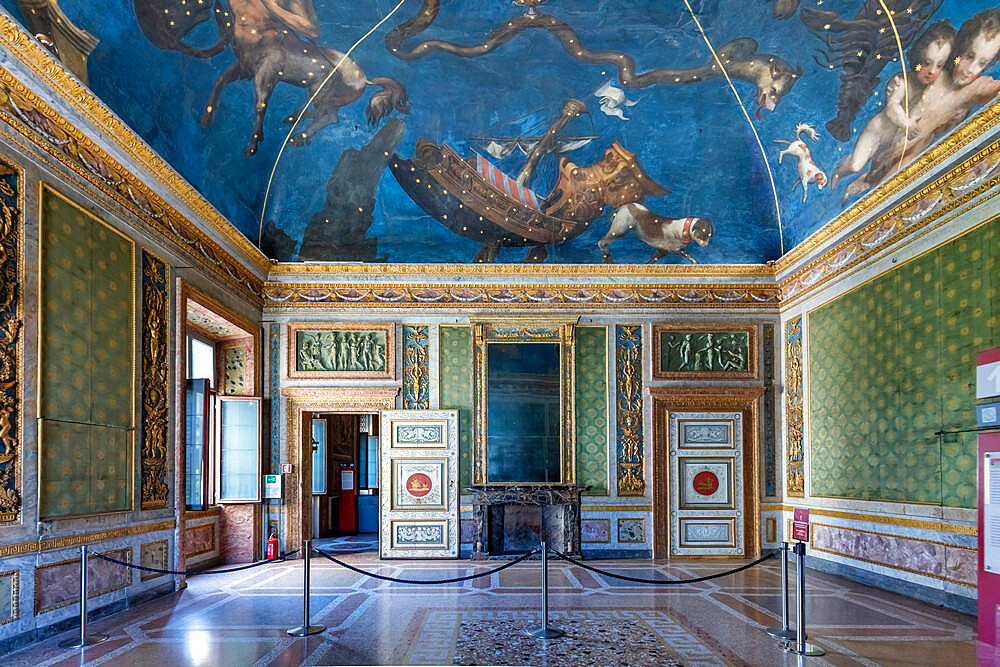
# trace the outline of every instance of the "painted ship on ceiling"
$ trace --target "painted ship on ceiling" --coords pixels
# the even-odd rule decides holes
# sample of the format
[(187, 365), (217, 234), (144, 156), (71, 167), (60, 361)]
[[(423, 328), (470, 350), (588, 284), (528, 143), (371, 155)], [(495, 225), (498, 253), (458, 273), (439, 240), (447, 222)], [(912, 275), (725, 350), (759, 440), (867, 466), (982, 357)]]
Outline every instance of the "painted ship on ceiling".
[(557, 180), (551, 191), (542, 198), (529, 187), (535, 170), (544, 155), (573, 151), (594, 140), (596, 136), (563, 136), (562, 131), (571, 121), (589, 112), (581, 100), (569, 99), (560, 114), (541, 136), (508, 138), (474, 137), (487, 153), (500, 160), (519, 148), (527, 154), (527, 161), (516, 178), (511, 178), (479, 151), (465, 159), (449, 146), (418, 138), (415, 157), (407, 160), (395, 154), (389, 168), (402, 188), (425, 212), (457, 234), (482, 244), (473, 262), (493, 262), (504, 247), (528, 247), (524, 262), (542, 262), (548, 256), (547, 245), (566, 242), (584, 232), (609, 206), (615, 209), (626, 204), (642, 202), (646, 196), (664, 196), (670, 192), (647, 175), (635, 156), (617, 142), (613, 142), (599, 161), (590, 166), (580, 167), (564, 156), (560, 158)]

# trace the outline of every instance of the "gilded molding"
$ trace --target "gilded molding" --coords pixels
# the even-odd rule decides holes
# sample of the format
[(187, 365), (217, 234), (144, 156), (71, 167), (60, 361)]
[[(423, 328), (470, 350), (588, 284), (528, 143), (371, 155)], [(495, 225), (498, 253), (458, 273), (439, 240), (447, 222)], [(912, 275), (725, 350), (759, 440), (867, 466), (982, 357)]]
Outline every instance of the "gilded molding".
[(643, 447), (643, 388), (642, 325), (616, 325), (616, 372), (617, 386), (616, 390), (617, 440), (617, 496), (644, 496), (646, 483), (644, 472), (645, 463)]
[(430, 377), (429, 354), (429, 325), (409, 325), (403, 324), (403, 409), (412, 410), (430, 410)]
[(76, 79), (65, 66), (14, 21), (0, 14), (0, 45), (58, 93), (72, 107), (100, 128), (106, 136), (165, 185), (187, 206), (212, 227), (214, 231), (245, 253), (255, 263), (259, 273), (266, 273), (270, 264), (268, 259), (165, 161), (90, 90)]
[(19, 522), (22, 501), (20, 493), (21, 471), (21, 414), (23, 343), (20, 333), (22, 327), (24, 252), (23, 201), (24, 170), (0, 157), (0, 439), (2, 446), (0, 453), (0, 525)]
[(681, 284), (670, 285), (608, 284), (583, 285), (576, 283), (555, 284), (385, 283), (356, 284), (306, 283), (283, 283), (269, 282), (264, 285), (265, 308), (269, 310), (311, 307), (325, 308), (334, 305), (370, 309), (374, 306), (392, 307), (506, 309), (513, 308), (545, 308), (555, 306), (566, 308), (659, 308), (663, 307), (777, 309), (779, 303), (778, 292), (774, 284), (719, 284), (715, 285)]
[[(876, 514), (865, 514), (853, 512), (848, 512), (812, 507), (810, 511), (810, 516), (820, 516), (873, 523), (898, 527), (913, 528), (969, 536), (978, 536), (978, 526), (972, 525), (948, 524), (940, 521), (900, 518)], [(795, 508), (789, 505), (761, 505), (760, 512), (792, 512)], [(891, 501), (878, 501), (882, 502), (893, 502)]]
[(166, 530), (173, 530), (176, 526), (176, 520), (168, 520), (154, 523), (135, 525), (91, 533), (82, 534), (53, 538), (0, 546), (0, 558), (50, 551), (99, 542)]
[(169, 493), (167, 483), (167, 442), (169, 379), (168, 349), (169, 345), (169, 267), (153, 253), (143, 249), (142, 254), (142, 404), (141, 497), (141, 510), (166, 508)]
[(562, 277), (592, 277), (596, 273), (609, 276), (667, 278), (709, 277), (722, 278), (737, 277), (770, 281), (775, 276), (771, 265), (757, 264), (748, 265), (632, 264), (465, 264), (393, 263), (348, 264), (336, 263), (324, 264), (290, 262), (272, 264), (268, 279), (329, 276), (339, 279), (361, 277), (452, 276), (494, 278), (527, 277), (541, 278)]
[(786, 492), (789, 497), (804, 497), (805, 451), (804, 442), (803, 338), (802, 315), (786, 323), (785, 346), (785, 404), (786, 478)]
[[(256, 304), (261, 303), (260, 289), (262, 282), (239, 261), (172, 207), (139, 178), (130, 172), (82, 132), (45, 103), (7, 70), (0, 67), (0, 119), (19, 131), (36, 145), (68, 167), (126, 210), (161, 233), (164, 237), (194, 259), (251, 297)], [(232, 225), (227, 224), (233, 233), (239, 234)]]

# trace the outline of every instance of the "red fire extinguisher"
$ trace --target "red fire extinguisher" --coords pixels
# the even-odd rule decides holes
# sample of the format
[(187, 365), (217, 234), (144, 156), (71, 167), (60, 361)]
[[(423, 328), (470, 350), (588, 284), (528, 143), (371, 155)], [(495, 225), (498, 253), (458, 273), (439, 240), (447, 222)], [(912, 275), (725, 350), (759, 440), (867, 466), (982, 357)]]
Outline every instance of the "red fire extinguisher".
[(278, 556), (278, 541), (275, 533), (272, 532), (267, 542), (266, 560), (275, 560)]

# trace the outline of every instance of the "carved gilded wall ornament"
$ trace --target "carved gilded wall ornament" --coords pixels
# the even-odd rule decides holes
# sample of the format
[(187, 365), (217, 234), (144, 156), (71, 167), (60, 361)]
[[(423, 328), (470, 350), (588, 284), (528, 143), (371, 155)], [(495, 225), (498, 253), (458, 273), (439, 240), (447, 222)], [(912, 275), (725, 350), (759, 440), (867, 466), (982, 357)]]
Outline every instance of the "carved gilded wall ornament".
[(270, 469), (272, 474), (278, 474), (280, 470), (280, 403), (279, 399), (280, 379), (280, 323), (269, 323), (269, 382), (270, 392), (269, 396), (271, 417), (270, 430)]
[(168, 354), (169, 338), (169, 270), (166, 264), (155, 255), (144, 249), (142, 253), (142, 301), (143, 307), (142, 340), (142, 417), (141, 506), (142, 510), (164, 508), (167, 504), (168, 499), (167, 472), (167, 445), (169, 374)]
[(756, 379), (758, 375), (757, 354), (757, 326), (753, 324), (713, 324), (705, 329), (683, 325), (656, 324), (653, 331), (653, 378), (658, 379), (695, 379), (699, 380), (722, 379)]
[(21, 314), (23, 258), (23, 170), (0, 158), (0, 444), (0, 523), (18, 522), (21, 506), (20, 486), (21, 424), (20, 404), (21, 396)]
[(403, 325), (403, 332), (404, 339), (403, 346), (403, 409), (430, 409), (430, 377), (429, 354), (429, 325)]
[(804, 466), (805, 462), (804, 433), (803, 374), (802, 317), (799, 316), (786, 323), (785, 355), (786, 431), (786, 476), (787, 480), (786, 491), (789, 496), (804, 496)]
[(373, 303), (384, 306), (413, 304), (431, 308), (511, 308), (549, 308), (555, 305), (564, 308), (646, 308), (650, 306), (694, 308), (717, 308), (778, 309), (778, 292), (774, 285), (692, 285), (620, 284), (582, 285), (578, 283), (556, 284), (450, 284), (360, 283), (350, 286), (315, 283), (290, 283), (268, 282), (264, 288), (267, 309), (315, 307), (325, 308), (332, 304), (350, 307), (371, 308)]
[(396, 379), (395, 348), (395, 323), (319, 323), (294, 323), (288, 325), (288, 346), (287, 375), (289, 379)]
[(617, 463), (617, 487), (619, 496), (644, 496), (646, 485), (644, 470), (643, 429), (642, 325), (630, 325), (616, 325), (616, 332), (617, 430), (618, 438)]

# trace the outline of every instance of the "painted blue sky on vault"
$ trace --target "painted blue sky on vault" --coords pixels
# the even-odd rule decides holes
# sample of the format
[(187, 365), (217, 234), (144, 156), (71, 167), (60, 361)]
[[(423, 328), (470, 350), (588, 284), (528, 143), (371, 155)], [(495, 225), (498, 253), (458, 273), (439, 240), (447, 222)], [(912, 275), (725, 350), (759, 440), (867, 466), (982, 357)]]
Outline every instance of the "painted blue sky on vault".
[[(502, 0), (444, 0), (429, 27), (415, 26), (401, 43), (385, 41), (389, 32), (438, 2), (406, 0), (397, 12), (350, 56), (360, 70), (347, 70), (318, 115), (340, 102), (339, 121), (317, 130), (307, 145), (286, 147), (270, 188), (264, 221), (274, 221), (262, 243), (267, 253), (285, 259), (417, 262), (522, 261), (527, 254), (551, 263), (599, 263), (617, 204), (638, 199), (632, 189), (611, 198), (608, 177), (600, 193), (616, 205), (573, 211), (592, 192), (557, 176), (557, 156), (546, 155), (528, 183), (552, 219), (569, 221), (552, 241), (504, 246), (514, 233), (463, 229), (467, 209), (435, 183), (434, 202), (404, 173), (396, 178), (393, 158), (414, 159), (419, 138), (452, 148), (463, 158), (486, 149), (471, 138), (540, 136), (572, 96), (584, 101), (590, 111), (567, 124), (561, 135), (597, 137), (566, 156), (582, 168), (600, 161), (614, 141), (633, 154), (647, 176), (671, 192), (644, 198), (653, 216), (631, 207), (614, 226), (630, 233), (608, 245), (615, 262), (642, 263), (663, 249), (663, 263), (688, 261), (680, 251), (701, 263), (759, 263), (775, 258), (831, 219), (865, 191), (960, 123), (997, 92), (989, 74), (1000, 45), (1000, 15), (981, 14), (991, 3), (953, 0), (886, 1), (911, 64), (906, 85), (898, 81), (898, 48), (880, 1), (692, 1), (690, 7), (727, 70), (747, 112), (740, 108), (726, 79), (718, 76), (708, 47), (684, 0), (557, 0), (531, 9)], [(309, 97), (292, 77), (317, 77), (348, 48), (397, 4), (386, 0), (311, 0), (286, 0), (138, 0), (134, 3), (60, 0), (67, 17), (100, 40), (89, 61), (90, 87), (255, 244), (268, 177), (289, 127), (282, 122)], [(197, 50), (216, 44), (220, 31), (206, 6), (247, 20), (219, 54), (204, 59), (181, 53), (160, 13), (207, 12), (182, 41)], [(243, 155), (254, 134), (255, 92), (251, 80), (236, 80), (222, 88), (209, 126), (201, 126), (211, 90), (219, 75), (242, 66), (250, 74), (279, 73), (263, 118), (263, 137), (253, 156)], [(457, 54), (416, 46), (433, 39), (471, 47), (494, 39), (493, 50)], [(631, 81), (615, 65), (622, 56), (634, 58), (636, 75), (658, 70), (659, 82)], [(488, 158), (513, 178), (526, 160), (517, 148), (504, 159)], [(527, 29), (511, 38), (503, 27), (552, 20), (571, 29)], [(783, 231), (780, 238), (775, 200), (760, 144), (773, 174)], [(19, 19), (17, 0), (0, 0)], [(490, 249), (480, 241), (491, 234), (499, 240)], [(577, 47), (603, 53), (589, 59)], [(897, 103), (906, 93), (909, 115)], [(807, 180), (806, 198), (796, 180)], [(309, 117), (296, 130), (309, 132)]]

